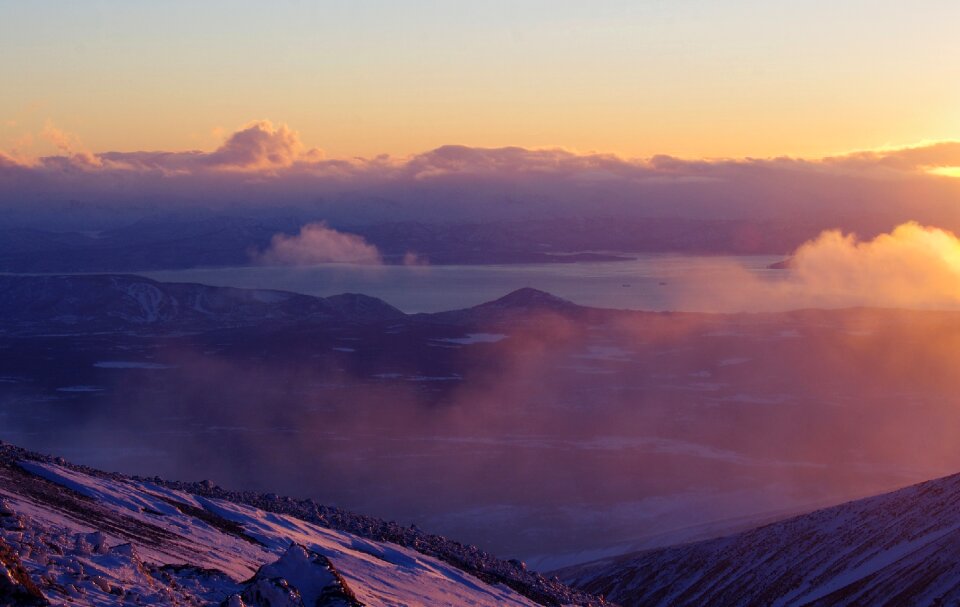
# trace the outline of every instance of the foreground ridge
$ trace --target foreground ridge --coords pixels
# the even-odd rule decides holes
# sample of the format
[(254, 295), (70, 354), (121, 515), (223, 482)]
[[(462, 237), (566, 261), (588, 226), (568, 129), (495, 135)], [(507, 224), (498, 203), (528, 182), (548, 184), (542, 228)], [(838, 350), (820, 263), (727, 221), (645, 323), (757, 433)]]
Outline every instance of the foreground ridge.
[[(70, 604), (159, 604), (302, 605), (535, 605), (608, 605), (603, 599), (569, 588), (560, 582), (530, 571), (519, 561), (501, 561), (477, 548), (419, 530), (303, 500), (269, 494), (229, 491), (206, 481), (194, 484), (103, 472), (0, 442), (0, 555), (14, 554), (0, 563), (0, 579), (0, 605), (13, 604), (13, 592), (30, 593), (39, 604), (46, 604), (43, 596)], [(285, 594), (290, 603), (267, 601), (265, 593)], [(1, 583), (5, 577), (20, 584), (9, 589)]]
[(708, 605), (740, 606), (753, 605), (802, 606), (918, 605), (960, 605), (960, 473), (887, 493), (834, 506), (722, 538), (634, 553), (559, 570), (560, 579), (589, 592), (597, 592), (625, 605), (689, 606)]

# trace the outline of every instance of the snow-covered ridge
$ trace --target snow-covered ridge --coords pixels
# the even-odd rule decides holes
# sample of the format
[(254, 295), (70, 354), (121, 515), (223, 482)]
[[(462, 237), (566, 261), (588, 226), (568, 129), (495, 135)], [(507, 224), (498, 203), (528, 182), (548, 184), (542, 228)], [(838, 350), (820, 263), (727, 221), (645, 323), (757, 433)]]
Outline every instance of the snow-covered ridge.
[(378, 299), (359, 294), (344, 294), (323, 298), (281, 291), (219, 287), (188, 283), (165, 283), (134, 275), (94, 275), (34, 276), (0, 275), (0, 332), (27, 334), (50, 332), (111, 332), (129, 330), (163, 330), (191, 331), (274, 322), (279, 323), (315, 321), (368, 322), (404, 318), (401, 311)]
[(572, 585), (626, 605), (688, 606), (715, 605), (732, 606), (765, 605), (773, 606), (960, 605), (960, 475), (953, 475), (889, 493), (836, 506), (718, 539), (636, 553), (560, 570), (557, 575)]
[(268, 495), (229, 492), (207, 483), (175, 483), (103, 473), (0, 443), (0, 604), (130, 605), (331, 606), (474, 605), (478, 606), (603, 605), (602, 601), (526, 570), (522, 564), (501, 562), (472, 547), (375, 519), (320, 506), (313, 502)]

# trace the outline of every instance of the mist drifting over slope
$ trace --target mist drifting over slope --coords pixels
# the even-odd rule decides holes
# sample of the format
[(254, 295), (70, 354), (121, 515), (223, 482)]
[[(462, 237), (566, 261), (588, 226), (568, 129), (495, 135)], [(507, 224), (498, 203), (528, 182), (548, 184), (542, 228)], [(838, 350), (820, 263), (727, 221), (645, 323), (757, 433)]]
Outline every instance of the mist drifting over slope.
[(868, 307), (939, 309), (956, 309), (960, 301), (960, 240), (950, 231), (909, 221), (870, 239), (861, 239), (855, 234), (829, 229), (798, 247), (782, 265), (786, 271), (780, 280), (764, 280), (735, 263), (722, 264), (712, 263), (707, 268), (691, 270), (703, 279), (688, 281), (688, 293), (677, 295), (675, 309), (695, 309), (707, 311), (749, 310), (753, 311), (816, 308)]

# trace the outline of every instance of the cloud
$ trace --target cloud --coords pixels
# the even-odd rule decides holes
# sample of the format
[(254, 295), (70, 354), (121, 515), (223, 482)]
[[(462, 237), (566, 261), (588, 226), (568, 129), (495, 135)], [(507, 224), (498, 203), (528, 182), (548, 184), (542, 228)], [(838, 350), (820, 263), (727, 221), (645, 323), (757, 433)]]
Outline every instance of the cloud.
[[(109, 152), (94, 154), (102, 163), (105, 171), (127, 170), (134, 173), (162, 169), (175, 173), (197, 175), (216, 169), (240, 169), (253, 172), (260, 171), (282, 177), (310, 176), (321, 179), (332, 175), (347, 176), (368, 183), (379, 179), (421, 182), (451, 176), (479, 176), (490, 178), (568, 177), (586, 181), (621, 180), (635, 183), (672, 178), (688, 181), (739, 178), (763, 171), (821, 174), (875, 173), (877, 177), (890, 172), (923, 173), (932, 168), (960, 166), (960, 142), (946, 141), (899, 148), (861, 151), (819, 159), (805, 159), (785, 157), (761, 159), (685, 159), (662, 155), (644, 159), (630, 159), (611, 154), (580, 154), (559, 148), (529, 149), (520, 147), (480, 148), (458, 145), (448, 145), (404, 158), (392, 158), (384, 154), (373, 158), (328, 159), (320, 149), (306, 147), (297, 132), (286, 125), (259, 120), (246, 124), (228, 136), (218, 148), (210, 152), (191, 151)], [(53, 144), (67, 156), (85, 151), (78, 137), (60, 129), (48, 120), (40, 134), (41, 138)], [(213, 130), (222, 137), (223, 128)]]
[(60, 129), (48, 120), (39, 136), (59, 149), (64, 155), (43, 157), (23, 164), (50, 169), (68, 167), (73, 156), (82, 155), (87, 158), (82, 164), (101, 166), (105, 172), (124, 172), (130, 176), (158, 171), (168, 175), (200, 176), (211, 171), (228, 170), (268, 173), (296, 165), (317, 163), (323, 159), (323, 152), (315, 148), (307, 148), (301, 141), (298, 133), (283, 124), (275, 125), (268, 120), (250, 122), (228, 136), (218, 148), (211, 152), (189, 151), (185, 152), (153, 151), (91, 153), (84, 148), (78, 136)]
[(63, 154), (39, 159), (39, 162), (32, 160), (28, 154), (23, 153), (20, 148), (29, 148), (33, 142), (33, 137), (31, 133), (25, 133), (20, 137), (14, 150), (13, 157), (26, 158), (23, 165), (35, 168), (39, 165), (70, 173), (104, 168), (104, 163), (100, 156), (91, 152), (84, 147), (78, 135), (63, 130), (58, 127), (48, 118), (39, 134), (39, 138), (55, 146)]
[(869, 169), (876, 168), (899, 171), (905, 171), (928, 170), (936, 168), (960, 166), (960, 142), (950, 141), (943, 141), (924, 145), (884, 150), (857, 152), (843, 156), (825, 159), (825, 163), (843, 165)]
[[(156, 353), (166, 372), (103, 377), (106, 407), (55, 407), (55, 423), (18, 416), (5, 431), (64, 452), (70, 449), (145, 473), (184, 478), (212, 478), (221, 484), (304, 496), (423, 527), (512, 556), (597, 545), (749, 512), (773, 511), (828, 498), (848, 497), (951, 472), (960, 417), (953, 396), (960, 386), (956, 360), (957, 315), (870, 312), (786, 314), (764, 319), (677, 314), (615, 314), (600, 322), (526, 310), (523, 322), (472, 327), (471, 331), (509, 334), (500, 341), (448, 349), (451, 343), (424, 339), (422, 332), (398, 336), (406, 348), (399, 354), (374, 334), (315, 329), (258, 334), (257, 347), (270, 355), (251, 357), (248, 342), (206, 344), (158, 339)], [(457, 335), (455, 327), (438, 327), (431, 335)], [(33, 386), (37, 400), (49, 397), (40, 386)], [(416, 379), (439, 376), (452, 381), (423, 382)], [(54, 432), (62, 427), (83, 428), (83, 432)], [(145, 447), (157, 455), (136, 455)]]
[(296, 266), (333, 263), (382, 264), (382, 259), (378, 249), (359, 236), (334, 230), (322, 222), (309, 224), (302, 227), (298, 235), (277, 234), (272, 239), (268, 250), (254, 256), (258, 262), (267, 265), (292, 265)]
[[(206, 211), (258, 216), (280, 207), (300, 224), (323, 219), (333, 226), (391, 222), (460, 223), (587, 217), (672, 218), (784, 223), (783, 253), (828, 228), (838, 228), (870, 237), (910, 220), (960, 231), (960, 215), (956, 211), (960, 180), (930, 173), (933, 169), (960, 165), (960, 142), (944, 142), (899, 149), (868, 151), (821, 159), (781, 158), (755, 159), (683, 159), (663, 155), (634, 160), (610, 154), (581, 154), (562, 149), (484, 148), (450, 145), (407, 157), (326, 158), (320, 150), (304, 145), (296, 131), (282, 124), (259, 121), (242, 126), (213, 151), (84, 152), (78, 142), (52, 125), (46, 136), (60, 142), (63, 154), (27, 161), (21, 153), (8, 154), (0, 166), (0, 203), (8, 217), (48, 216), (69, 204), (76, 217), (94, 207), (124, 209), (123, 222), (165, 213)], [(122, 216), (105, 212), (81, 229), (99, 229)]]
[(818, 297), (830, 299), (843, 303), (897, 307), (954, 307), (960, 304), (960, 240), (952, 233), (938, 228), (922, 226), (911, 222), (899, 226), (890, 233), (880, 235), (870, 241), (859, 241), (854, 235), (833, 231), (824, 232), (819, 238), (800, 247), (793, 256), (790, 264), (800, 284)]
[(298, 133), (282, 124), (275, 127), (270, 121), (255, 121), (234, 133), (214, 152), (198, 157), (207, 166), (246, 169), (265, 169), (288, 167), (299, 161), (314, 161), (322, 158), (322, 153), (315, 149), (308, 150), (300, 140)]
[(951, 231), (909, 222), (868, 240), (837, 230), (828, 230), (797, 248), (788, 262), (789, 273), (763, 277), (732, 264), (726, 267), (714, 265), (701, 272), (700, 280), (682, 294), (677, 304), (685, 309), (697, 309), (705, 311), (759, 311), (810, 308), (876, 307), (894, 308), (960, 309), (960, 239)]
[(13, 157), (6, 154), (0, 151), (0, 169), (5, 168), (11, 169), (20, 166), (17, 162)]
[(413, 156), (402, 165), (402, 173), (420, 179), (445, 175), (464, 174), (482, 175), (501, 174), (569, 174), (574, 172), (603, 171), (623, 174), (645, 169), (641, 164), (633, 163), (608, 154), (595, 154), (579, 155), (563, 149), (527, 149), (519, 147), (489, 148), (475, 148), (459, 145), (446, 145), (431, 151)]
[(82, 145), (78, 136), (60, 129), (55, 126), (52, 121), (47, 120), (40, 134), (42, 138), (55, 146), (61, 151), (69, 155), (82, 151)]
[(412, 251), (407, 251), (402, 258), (403, 265), (413, 267), (421, 267), (429, 265), (429, 260), (422, 256)]

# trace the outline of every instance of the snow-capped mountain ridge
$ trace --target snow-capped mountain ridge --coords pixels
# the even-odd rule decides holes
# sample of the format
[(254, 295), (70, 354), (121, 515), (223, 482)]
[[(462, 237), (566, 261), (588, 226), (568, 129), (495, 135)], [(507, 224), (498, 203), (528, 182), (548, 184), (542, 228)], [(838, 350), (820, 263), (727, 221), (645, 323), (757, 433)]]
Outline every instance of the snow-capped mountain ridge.
[(831, 507), (722, 538), (625, 555), (558, 571), (561, 579), (583, 590), (599, 593), (625, 605), (767, 605), (783, 607), (813, 605), (960, 605), (960, 475), (952, 475), (885, 494)]
[(204, 604), (295, 606), (314, 604), (323, 606), (356, 605), (601, 605), (602, 601), (525, 570), (522, 564), (498, 561), (478, 549), (376, 519), (320, 506), (311, 501), (267, 495), (229, 492), (208, 483), (174, 483), (109, 474), (0, 444), (0, 543), (18, 558), (2, 560), (0, 584), (0, 606), (16, 592), (30, 592), (10, 571), (26, 571), (38, 590), (56, 604), (94, 605), (133, 604), (193, 605)]

